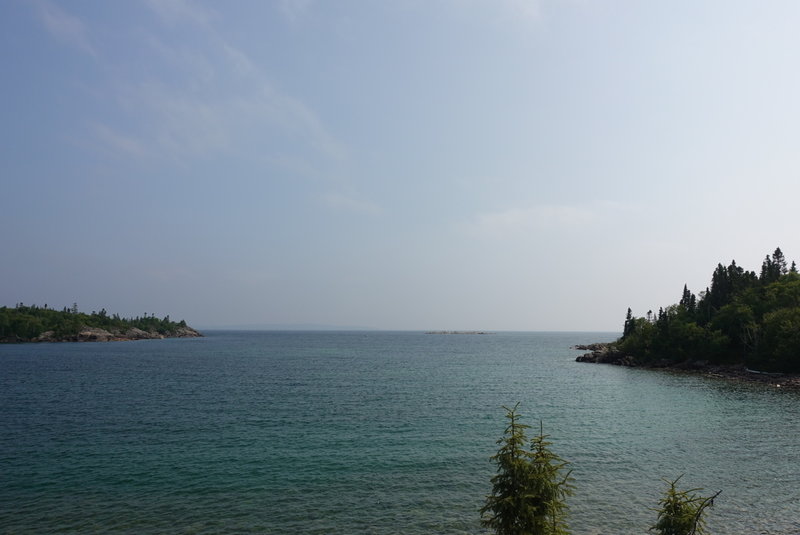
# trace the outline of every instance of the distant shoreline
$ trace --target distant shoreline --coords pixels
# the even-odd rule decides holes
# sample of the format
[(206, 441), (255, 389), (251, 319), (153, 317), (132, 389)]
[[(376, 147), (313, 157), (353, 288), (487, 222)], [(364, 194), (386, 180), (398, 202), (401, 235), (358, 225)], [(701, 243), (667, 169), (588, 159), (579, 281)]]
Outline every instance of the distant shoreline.
[(479, 335), (494, 334), (494, 333), (486, 331), (428, 331), (424, 334), (445, 335)]
[(169, 315), (158, 319), (154, 314), (139, 316), (132, 318), (123, 318), (116, 314), (110, 314), (103, 308), (99, 312), (93, 311), (89, 314), (79, 312), (77, 303), (59, 310), (45, 306), (27, 305), (21, 302), (12, 307), (0, 307), (0, 343), (86, 342), (127, 341), (153, 339), (203, 337), (201, 333), (187, 325), (184, 320), (177, 322), (170, 320)]

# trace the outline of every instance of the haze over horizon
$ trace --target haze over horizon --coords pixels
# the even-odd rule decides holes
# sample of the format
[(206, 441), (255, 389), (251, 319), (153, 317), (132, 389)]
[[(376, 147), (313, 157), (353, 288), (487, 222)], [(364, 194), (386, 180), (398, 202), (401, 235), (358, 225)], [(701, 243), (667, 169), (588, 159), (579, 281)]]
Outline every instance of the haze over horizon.
[(12, 0), (0, 3), (2, 145), (0, 222), (5, 230), (0, 304), (78, 305), (82, 311), (105, 309), (128, 317), (151, 312), (204, 327), (246, 325), (316, 325), (406, 330), (620, 331), (628, 306), (638, 315), (679, 301), (684, 283), (697, 294), (708, 286), (714, 266), (734, 260), (745, 269), (758, 271), (764, 257), (780, 246), (789, 261), (800, 260), (796, 223), (800, 183), (800, 31), (800, 2), (588, 2), (584, 0), (442, 0), (387, 2), (294, 0), (218, 2), (181, 0), (102, 1)]

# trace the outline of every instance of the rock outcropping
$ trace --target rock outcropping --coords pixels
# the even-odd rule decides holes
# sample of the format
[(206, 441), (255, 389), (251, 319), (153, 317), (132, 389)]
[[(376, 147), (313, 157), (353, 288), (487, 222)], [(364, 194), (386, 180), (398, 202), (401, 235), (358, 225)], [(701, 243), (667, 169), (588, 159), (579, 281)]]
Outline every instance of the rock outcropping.
[(633, 367), (638, 365), (636, 359), (619, 351), (615, 345), (611, 343), (594, 343), (596, 344), (582, 345), (575, 346), (574, 349), (589, 351), (590, 352), (576, 358), (577, 362), (604, 363)]
[(800, 375), (796, 374), (770, 373), (765, 373), (747, 369), (743, 364), (735, 365), (713, 365), (706, 361), (695, 361), (673, 362), (664, 359), (651, 362), (641, 363), (634, 358), (619, 351), (614, 343), (597, 343), (586, 345), (577, 345), (572, 349), (590, 351), (576, 358), (576, 362), (600, 363), (631, 367), (660, 368), (667, 369), (676, 373), (690, 373), (699, 374), (720, 379), (766, 384), (778, 388), (800, 390)]
[(201, 333), (187, 326), (183, 326), (166, 333), (160, 333), (153, 331), (146, 331), (136, 328), (131, 328), (125, 331), (117, 330), (111, 331), (94, 327), (84, 327), (77, 333), (73, 335), (63, 336), (56, 336), (54, 331), (46, 331), (31, 341), (38, 342), (99, 342), (173, 338), (203, 337)]

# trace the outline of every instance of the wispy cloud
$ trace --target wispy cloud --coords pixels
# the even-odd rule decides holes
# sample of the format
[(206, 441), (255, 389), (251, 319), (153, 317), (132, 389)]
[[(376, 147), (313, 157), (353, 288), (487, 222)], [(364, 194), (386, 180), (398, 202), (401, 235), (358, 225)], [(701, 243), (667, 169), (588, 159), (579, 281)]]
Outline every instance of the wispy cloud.
[(146, 0), (146, 3), (162, 22), (170, 25), (186, 23), (202, 26), (208, 25), (212, 18), (213, 12), (202, 6), (196, 4), (188, 0)]
[(484, 236), (497, 237), (513, 236), (522, 233), (584, 228), (597, 218), (597, 210), (589, 206), (567, 205), (539, 205), (522, 208), (511, 208), (504, 210), (478, 214), (469, 226), (475, 234)]
[(593, 233), (603, 229), (619, 229), (633, 221), (647, 220), (646, 214), (640, 206), (605, 200), (595, 200), (580, 203), (566, 204), (541, 204), (521, 207), (517, 206), (505, 209), (476, 214), (463, 228), (469, 235), (493, 238), (516, 238), (522, 235), (572, 233)]
[[(279, 149), (269, 145), (270, 136), (289, 137), (302, 141), (318, 155), (328, 160), (338, 161), (345, 157), (345, 149), (327, 130), (315, 114), (299, 100), (275, 90), (265, 82), (252, 81), (223, 94), (200, 90), (194, 92), (160, 82), (151, 81), (129, 84), (119, 88), (119, 102), (131, 114), (136, 113), (138, 128), (122, 135), (137, 143), (151, 154), (159, 154), (177, 159), (219, 151), (236, 150), (235, 141), (241, 141), (246, 145), (258, 144), (260, 137), (264, 138), (264, 157)], [(96, 133), (100, 134), (108, 141), (108, 132), (97, 129)], [(131, 155), (123, 143), (118, 146)]]
[(217, 73), (218, 69), (213, 64), (208, 55), (197, 49), (183, 44), (175, 45), (168, 45), (156, 36), (152, 34), (148, 34), (143, 37), (143, 41), (140, 45), (142, 49), (154, 55), (159, 61), (169, 65), (175, 73), (183, 73), (188, 86), (196, 87), (202, 84), (218, 83)]
[(295, 22), (304, 16), (310, 8), (312, 1), (310, 0), (280, 0), (280, 8), (285, 17), (292, 22)]
[(226, 113), (232, 104), (222, 101), (212, 101), (195, 96), (186, 95), (160, 83), (146, 83), (131, 87), (127, 99), (134, 103), (133, 108), (147, 113), (150, 121), (145, 125), (146, 136), (141, 142), (150, 144), (154, 150), (178, 158), (223, 149), (229, 145), (231, 129), (227, 122), (234, 119)]
[(123, 154), (134, 154), (131, 148), (138, 145), (144, 150), (139, 154), (161, 155), (177, 160), (214, 152), (236, 150), (240, 147), (265, 144), (261, 156), (268, 158), (281, 158), (280, 152), (285, 144), (270, 141), (293, 139), (296, 145), (324, 160), (343, 160), (345, 151), (313, 109), (300, 99), (276, 88), (267, 70), (243, 50), (235, 46), (214, 27), (214, 13), (188, 0), (146, 0), (146, 4), (160, 22), (170, 25), (182, 24), (185, 31), (198, 33), (201, 45), (191, 46), (169, 41), (167, 36), (137, 34), (138, 43), (153, 60), (151, 72), (159, 66), (172, 74), (154, 79), (150, 73), (128, 72), (115, 76), (117, 101), (130, 117), (125, 132), (121, 127), (114, 131), (120, 138), (115, 140), (111, 130), (94, 127), (94, 132), (108, 146), (117, 146)]
[(34, 3), (38, 15), (43, 25), (51, 35), (62, 42), (74, 47), (94, 57), (98, 57), (95, 48), (91, 44), (86, 26), (83, 21), (79, 18), (66, 12), (58, 6), (46, 0), (36, 0)]
[(265, 81), (262, 81), (261, 97), (257, 103), (262, 111), (267, 112), (273, 119), (282, 123), (285, 128), (293, 131), (305, 138), (310, 143), (321, 153), (330, 158), (337, 160), (343, 159), (346, 155), (344, 146), (333, 137), (313, 110), (306, 105), (300, 100), (291, 96), (277, 91)]
[(126, 153), (133, 156), (140, 157), (145, 155), (145, 150), (139, 141), (129, 136), (120, 133), (108, 126), (104, 124), (93, 122), (90, 126), (97, 140), (107, 147), (114, 151)]

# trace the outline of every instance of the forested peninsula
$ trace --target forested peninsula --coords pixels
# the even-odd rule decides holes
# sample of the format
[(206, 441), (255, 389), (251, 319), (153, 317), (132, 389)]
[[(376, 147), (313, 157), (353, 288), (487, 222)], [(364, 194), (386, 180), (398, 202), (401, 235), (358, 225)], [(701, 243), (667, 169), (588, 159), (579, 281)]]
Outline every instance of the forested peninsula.
[(587, 362), (604, 362), (632, 366), (666, 367), (692, 369), (707, 369), (713, 366), (769, 373), (800, 374), (800, 275), (794, 261), (789, 265), (779, 247), (771, 255), (766, 255), (759, 273), (745, 270), (733, 261), (727, 267), (719, 263), (711, 276), (711, 285), (697, 296), (684, 286), (679, 302), (637, 318), (629, 307), (624, 323), (622, 336), (613, 343), (578, 348), (594, 350), (576, 360)]
[(47, 306), (27, 305), (20, 303), (13, 307), (0, 307), (0, 343), (114, 341), (169, 338), (200, 337), (202, 334), (188, 326), (185, 321), (174, 322), (168, 317), (158, 318), (151, 314), (133, 318), (122, 318), (117, 314), (109, 315), (105, 309), (89, 314), (79, 312), (76, 304), (69, 308), (65, 307), (61, 310), (52, 309)]

